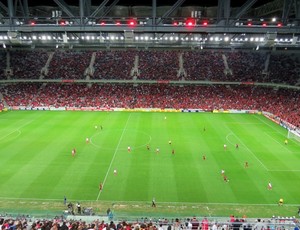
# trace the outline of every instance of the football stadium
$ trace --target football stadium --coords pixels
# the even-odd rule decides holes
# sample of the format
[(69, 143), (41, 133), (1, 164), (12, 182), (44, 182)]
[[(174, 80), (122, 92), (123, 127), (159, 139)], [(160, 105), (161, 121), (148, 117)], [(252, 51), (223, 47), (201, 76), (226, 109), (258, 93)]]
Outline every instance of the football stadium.
[(0, 225), (3, 230), (109, 229), (162, 230), (192, 229), (196, 230), (259, 229), (299, 229), (300, 199), (299, 193), (300, 165), (300, 21), (299, 0), (284, 0), (204, 1), (178, 0), (161, 2), (156, 0), (140, 3), (118, 0), (93, 1), (89, 0), (17, 1), (7, 0), (0, 3), (0, 156), (2, 164), (0, 190)]

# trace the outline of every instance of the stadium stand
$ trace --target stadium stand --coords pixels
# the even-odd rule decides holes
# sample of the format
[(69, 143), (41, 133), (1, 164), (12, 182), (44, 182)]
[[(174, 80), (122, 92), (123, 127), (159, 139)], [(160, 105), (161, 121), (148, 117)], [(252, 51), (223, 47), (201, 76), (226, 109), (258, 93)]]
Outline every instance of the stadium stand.
[(139, 67), (140, 75), (138, 79), (145, 80), (178, 80), (177, 73), (179, 69), (179, 56), (180, 52), (178, 51), (140, 51), (138, 55), (139, 55)]
[(91, 58), (91, 53), (93, 52), (85, 51), (55, 51), (49, 65), (49, 71), (45, 76), (46, 79), (84, 79), (84, 74), (87, 67), (89, 66)]
[(222, 58), (222, 52), (218, 51), (203, 51), (184, 51), (183, 56), (184, 63), (183, 65), (186, 72), (187, 73), (186, 80), (217, 81), (225, 81), (226, 74), (224, 74), (225, 68), (224, 62)]
[(283, 53), (281, 54), (273, 54), (270, 56), (269, 75), (268, 81), (270, 82), (277, 83), (282, 83), (291, 85), (295, 85), (298, 83), (299, 79), (299, 73), (300, 61), (296, 54), (292, 54)]
[(227, 76), (227, 81), (253, 82), (265, 82), (264, 75), (263, 77), (263, 72), (265, 67), (266, 55), (262, 52), (249, 52), (238, 51), (234, 52), (230, 52), (226, 53), (227, 60), (229, 69)]
[(268, 230), (275, 229), (291, 229), (298, 228), (299, 224), (295, 217), (273, 217), (266, 219), (262, 219), (240, 218), (232, 216), (225, 218), (218, 219), (214, 218), (202, 217), (172, 218), (137, 218), (134, 220), (107, 220), (107, 217), (95, 216), (89, 220), (85, 220), (84, 216), (77, 216), (81, 218), (77, 220), (74, 215), (74, 219), (69, 219), (63, 216), (57, 216), (53, 218), (42, 218), (42, 219), (26, 216), (19, 216), (16, 218), (5, 216), (0, 216), (0, 223), (1, 229), (32, 230), (38, 229), (65, 230), (69, 229), (74, 230), (82, 230), (86, 229), (103, 230), (109, 229), (118, 230), (122, 229), (127, 230), (132, 230), (130, 229), (139, 230), (141, 229), (146, 230), (177, 230), (181, 229), (192, 230), (203, 230), (214, 229), (212, 230), (241, 229), (247, 230), (256, 229), (264, 229)]
[(27, 51), (25, 52), (21, 50), (16, 50), (18, 51), (11, 51), (9, 52), (10, 60), (10, 66), (12, 71), (11, 78), (14, 79), (39, 79), (41, 75), (41, 71), (44, 66), (45, 65), (48, 58), (48, 55), (46, 51), (38, 50), (40, 51)]
[(229, 86), (217, 85), (209, 86), (189, 85), (180, 87), (171, 85), (159, 84), (141, 85), (135, 86), (123, 84), (102, 84), (104, 85), (93, 84), (90, 88), (85, 84), (61, 84), (49, 83), (45, 85), (29, 83), (22, 83), (2, 87), (1, 91), (7, 104), (11, 107), (16, 106), (38, 107), (42, 106), (61, 107), (75, 107), (120, 108), (157, 108), (164, 109), (168, 108), (183, 109), (195, 108), (205, 110), (205, 111), (234, 109), (239, 110), (252, 110), (267, 111), (300, 128), (300, 91), (289, 89), (276, 89), (263, 87), (247, 86)]
[(300, 59), (297, 53), (273, 52), (236, 51), (202, 50), (139, 50), (106, 50), (90, 51), (62, 50), (48, 51), (35, 49), (31, 50), (2, 51), (0, 54), (1, 69), (0, 74), (0, 79), (36, 79), (89, 80), (159, 80), (176, 81), (185, 80), (190, 81), (249, 82), (272, 83), (290, 85), (298, 85), (300, 81), (299, 74)]
[(92, 76), (93, 79), (114, 79), (131, 80), (133, 77), (132, 70), (134, 67), (135, 58), (137, 54), (137, 52), (133, 50), (134, 51), (123, 51), (113, 50), (111, 51), (97, 51), (96, 53), (96, 57), (94, 65), (94, 73)]
[(4, 51), (0, 51), (0, 67), (1, 65), (0, 74), (0, 79), (2, 80), (6, 79), (5, 71), (6, 69), (6, 52)]

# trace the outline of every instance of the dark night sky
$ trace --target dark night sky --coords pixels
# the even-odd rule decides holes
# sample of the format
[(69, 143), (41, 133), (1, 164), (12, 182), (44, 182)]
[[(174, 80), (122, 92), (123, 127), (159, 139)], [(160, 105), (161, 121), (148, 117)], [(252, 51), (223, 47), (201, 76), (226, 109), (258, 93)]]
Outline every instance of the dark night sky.
[[(218, 2), (218, 0), (187, 0), (181, 5), (184, 6), (191, 6), (195, 5), (204, 6), (217, 6)], [(118, 5), (132, 6), (143, 5), (151, 6), (152, 4), (152, 0), (119, 0)], [(50, 5), (55, 6), (56, 4), (52, 1), (54, 0), (28, 0), (28, 4), (31, 6), (38, 5)], [(168, 5), (172, 5), (177, 1), (175, 0), (157, 0), (157, 6)], [(231, 0), (231, 6), (233, 7), (237, 7), (242, 5), (247, 1), (245, 0)], [(261, 5), (267, 2), (270, 2), (274, 0), (259, 0), (255, 3), (254, 7), (260, 6)], [(72, 5), (79, 5), (79, 0), (64, 0), (67, 4)], [(102, 1), (103, 0), (92, 0), (92, 5), (99, 5)], [(112, 0), (108, 1), (108, 5), (112, 3), (114, 1)]]

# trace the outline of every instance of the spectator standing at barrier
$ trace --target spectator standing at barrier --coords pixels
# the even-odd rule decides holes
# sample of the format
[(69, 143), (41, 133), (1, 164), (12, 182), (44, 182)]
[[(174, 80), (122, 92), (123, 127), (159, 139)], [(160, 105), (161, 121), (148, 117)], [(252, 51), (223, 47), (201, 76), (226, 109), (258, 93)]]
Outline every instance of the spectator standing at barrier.
[(155, 197), (154, 199), (153, 197), (152, 202), (152, 207), (156, 207)]
[(252, 229), (255, 230), (262, 230), (266, 229), (266, 226), (264, 222), (261, 222), (261, 219), (257, 219), (257, 223), (254, 225)]
[(77, 213), (80, 214), (81, 214), (81, 206), (79, 202), (78, 202), (76, 206), (77, 206)]
[(208, 230), (209, 228), (209, 223), (207, 218), (205, 216), (201, 223), (201, 229), (204, 230)]

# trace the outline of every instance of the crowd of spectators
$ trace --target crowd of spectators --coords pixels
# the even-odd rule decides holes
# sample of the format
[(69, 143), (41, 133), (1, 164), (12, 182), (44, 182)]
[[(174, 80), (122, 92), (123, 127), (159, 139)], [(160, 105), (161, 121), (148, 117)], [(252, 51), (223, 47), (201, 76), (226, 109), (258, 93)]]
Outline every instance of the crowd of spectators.
[(18, 83), (18, 84), (1, 85), (2, 88), (1, 88), (0, 92), (3, 96), (3, 100), (10, 106), (18, 105), (21, 106), (30, 106), (33, 102), (34, 101), (41, 86), (41, 84)]
[(264, 78), (266, 77), (263, 74), (265, 66), (266, 58), (266, 54), (262, 52), (250, 52), (237, 51), (233, 52), (227, 52), (226, 54), (228, 66), (231, 71), (231, 74), (227, 74), (226, 81), (237, 81), (237, 80), (241, 82), (266, 82)]
[[(103, 50), (91, 51), (69, 50), (54, 50), (52, 60), (50, 54), (44, 50), (18, 50), (4, 51), (0, 52), (0, 80), (9, 78), (14, 79), (36, 79), (40, 78), (42, 74), (45, 79), (64, 79), (62, 80), (86, 79), (85, 75), (89, 75), (90, 79), (111, 80), (130, 80), (135, 79), (139, 80), (178, 81), (182, 80), (197, 81), (244, 82), (252, 82), (273, 83), (295, 85), (300, 84), (300, 59), (296, 53), (253, 51), (197, 50), (128, 50)], [(96, 60), (92, 61), (93, 52)], [(8, 51), (10, 58), (6, 59)], [(46, 66), (48, 60), (50, 60), (49, 66)], [(12, 74), (6, 74), (5, 69)], [(46, 67), (47, 71), (41, 71)], [(90, 67), (90, 71), (85, 71)]]
[(181, 109), (201, 109), (206, 111), (235, 109), (238, 110), (253, 110), (266, 111), (271, 113), (290, 123), (300, 127), (300, 91), (291, 89), (278, 89), (248, 85), (234, 85), (230, 86), (218, 85), (190, 85), (180, 86), (164, 84), (146, 84), (135, 86), (127, 84), (94, 84), (90, 87), (85, 84), (73, 84), (49, 83), (45, 85), (29, 83), (23, 83), (3, 86), (0, 90), (4, 97), (4, 99), (9, 106), (19, 106), (40, 107), (44, 106), (61, 107), (74, 107), (119, 108), (157, 108), (164, 109), (168, 108)]
[(6, 62), (6, 52), (2, 51), (0, 51), (0, 67), (1, 65), (0, 74), (0, 80), (2, 80), (6, 79), (5, 73), (6, 65), (7, 67)]
[(204, 217), (178, 218), (159, 218), (155, 219), (145, 218), (140, 218), (131, 221), (127, 220), (116, 221), (110, 220), (105, 221), (95, 217), (94, 220), (88, 221), (84, 221), (83, 219), (77, 220), (67, 219), (62, 216), (49, 219), (32, 219), (27, 217), (11, 218), (0, 218), (0, 226), (2, 230), (110, 230), (186, 230), (241, 230), (239, 229), (248, 230), (261, 230), (284, 229), (290, 229), (299, 230), (297, 219), (293, 218), (283, 219), (272, 218), (266, 219), (255, 219), (239, 218), (232, 215), (232, 216), (221, 221), (214, 219)]
[(270, 56), (269, 73), (268, 80), (269, 82), (278, 83), (282, 83), (287, 84), (294, 85), (298, 83), (300, 79), (299, 75), (300, 73), (300, 61), (296, 55), (294, 54), (273, 54)]
[(42, 50), (36, 51), (31, 50), (25, 52), (21, 50), (17, 50), (15, 51), (10, 51), (10, 65), (12, 72), (12, 76), (11, 74), (10, 78), (15, 79), (36, 79), (40, 78), (42, 69), (45, 65), (49, 56), (47, 52)]
[(226, 76), (224, 73), (225, 67), (224, 62), (222, 58), (222, 52), (218, 51), (204, 51), (185, 51), (183, 54), (183, 59), (184, 63), (183, 66), (187, 74), (185, 80), (211, 81), (226, 81)]
[(92, 52), (90, 51), (75, 51), (67, 50), (65, 51), (55, 51), (55, 52), (49, 66), (49, 71), (47, 75), (46, 74), (45, 79), (85, 79), (85, 78), (84, 74), (87, 67), (89, 66), (92, 54)]
[(131, 75), (131, 71), (134, 67), (135, 56), (137, 55), (137, 51), (133, 50), (128, 50), (120, 51), (116, 50), (113, 50), (109, 51), (97, 51), (96, 53), (96, 57), (94, 65), (94, 73), (92, 77), (94, 79), (103, 79), (110, 80), (112, 79), (117, 80), (115, 79), (122, 80), (130, 80), (134, 77), (132, 76)]
[(161, 51), (152, 51), (144, 50), (138, 52), (139, 60), (139, 70), (140, 74), (138, 79), (143, 80), (179, 80), (179, 77), (177, 75), (179, 68), (179, 59), (180, 51), (176, 50), (168, 51), (165, 50)]

